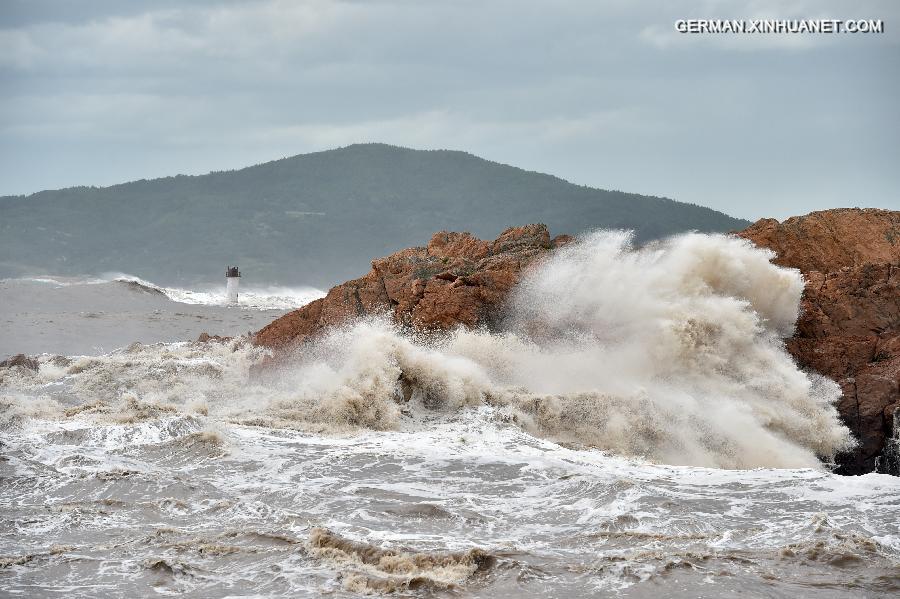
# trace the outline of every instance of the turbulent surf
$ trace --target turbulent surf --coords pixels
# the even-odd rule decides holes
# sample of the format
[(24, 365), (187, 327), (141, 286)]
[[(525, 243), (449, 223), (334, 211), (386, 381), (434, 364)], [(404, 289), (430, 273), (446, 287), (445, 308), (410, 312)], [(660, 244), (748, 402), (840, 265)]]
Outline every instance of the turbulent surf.
[[(888, 596), (900, 590), (899, 479), (878, 474), (843, 479), (828, 472), (830, 460), (854, 442), (833, 408), (841, 392), (834, 382), (798, 369), (780, 340), (792, 332), (804, 284), (798, 271), (772, 266), (769, 254), (733, 237), (692, 234), (634, 249), (627, 233), (601, 232), (558, 250), (525, 277), (509, 300), (504, 320), (491, 330), (459, 330), (444, 334), (411, 333), (384, 316), (352, 321), (306, 345), (275, 372), (250, 376), (265, 351), (239, 335), (247, 318), (272, 318), (260, 309), (199, 305), (200, 314), (220, 318), (234, 339), (206, 342), (171, 342), (157, 330), (109, 352), (45, 350), (35, 361), (0, 369), (4, 527), (0, 548), (0, 585), (14, 593), (45, 589), (47, 594), (132, 596), (151, 586), (162, 592), (209, 596), (385, 593), (506, 597), (529, 595), (592, 596), (607, 591), (625, 596), (761, 594), (790, 597), (803, 589), (831, 597), (853, 592)], [(173, 292), (132, 280), (138, 287), (110, 297), (107, 314), (153, 314), (173, 302)], [(47, 282), (30, 282), (29, 292), (42, 293), (62, 322), (103, 323), (57, 305), (76, 297)], [(23, 283), (6, 283), (0, 291), (12, 295)]]

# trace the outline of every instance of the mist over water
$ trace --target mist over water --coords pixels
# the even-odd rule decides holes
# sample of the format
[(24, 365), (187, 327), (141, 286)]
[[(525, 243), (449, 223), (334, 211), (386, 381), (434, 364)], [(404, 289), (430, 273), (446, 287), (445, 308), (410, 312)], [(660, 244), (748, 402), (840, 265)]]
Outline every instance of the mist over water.
[(41, 355), (38, 369), (0, 369), (0, 423), (3, 429), (0, 502), (7, 517), (0, 543), (0, 588), (82, 595), (132, 596), (153, 588), (162, 593), (352, 596), (359, 593), (509, 597), (547, 595), (586, 597), (611, 591), (624, 596), (796, 595), (801, 594), (890, 596), (900, 589), (900, 482), (884, 475), (838, 478), (826, 470), (830, 456), (853, 443), (833, 406), (840, 393), (836, 383), (799, 371), (780, 341), (793, 330), (803, 285), (799, 272), (772, 266), (768, 254), (739, 239), (693, 233), (634, 250), (626, 233), (600, 232), (552, 253), (517, 288), (497, 329), (415, 336), (380, 318), (351, 322), (306, 347), (271, 378), (250, 378), (250, 367), (266, 353), (241, 339), (218, 343), (137, 343), (99, 356)]

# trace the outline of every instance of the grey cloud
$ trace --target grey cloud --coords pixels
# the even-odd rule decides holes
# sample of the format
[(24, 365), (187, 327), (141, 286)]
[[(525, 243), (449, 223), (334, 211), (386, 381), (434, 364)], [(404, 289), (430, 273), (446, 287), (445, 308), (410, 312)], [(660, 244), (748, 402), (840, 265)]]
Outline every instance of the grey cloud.
[[(424, 148), (454, 148), (594, 186), (662, 195), (707, 205), (744, 217), (783, 216), (839, 205), (900, 206), (896, 107), (900, 55), (895, 27), (900, 8), (891, 2), (867, 3), (864, 13), (838, 2), (709, 2), (697, 4), (572, 1), (560, 2), (307, 2), (165, 2), (11, 3), (0, 19), (0, 193), (21, 193), (74, 184), (105, 184), (137, 178), (229, 168), (360, 141), (381, 141)], [(674, 20), (692, 17), (793, 17), (882, 18), (888, 23), (884, 35), (748, 39), (674, 34)]]

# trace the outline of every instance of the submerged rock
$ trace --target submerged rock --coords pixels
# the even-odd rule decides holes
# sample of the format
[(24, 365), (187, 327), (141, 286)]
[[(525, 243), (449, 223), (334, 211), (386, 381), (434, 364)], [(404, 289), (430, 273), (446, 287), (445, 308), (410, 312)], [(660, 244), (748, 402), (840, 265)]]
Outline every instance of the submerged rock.
[(24, 354), (18, 354), (0, 362), (0, 368), (4, 368), (20, 367), (29, 370), (35, 371), (39, 370), (40, 365), (37, 359), (28, 356)]
[(787, 343), (787, 348), (800, 365), (832, 378), (841, 385), (844, 394), (838, 408), (843, 420), (859, 440), (858, 448), (839, 458), (839, 472), (850, 474), (870, 472), (885, 448), (886, 440), (894, 431), (894, 412), (900, 405), (900, 212), (870, 209), (839, 209), (813, 213), (779, 222), (772, 219), (760, 220), (739, 235), (775, 252), (774, 264), (800, 269), (807, 280), (795, 334)]
[(218, 343), (230, 341), (234, 338), (233, 337), (216, 335), (216, 334), (211, 335), (207, 332), (203, 332), (198, 336), (197, 343), (220, 342)]

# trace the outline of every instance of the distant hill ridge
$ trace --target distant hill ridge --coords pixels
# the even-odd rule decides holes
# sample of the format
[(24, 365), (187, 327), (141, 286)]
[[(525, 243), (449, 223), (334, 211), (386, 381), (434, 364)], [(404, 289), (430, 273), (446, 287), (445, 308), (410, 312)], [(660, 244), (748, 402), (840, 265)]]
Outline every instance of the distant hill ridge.
[(552, 233), (577, 233), (596, 228), (633, 228), (638, 243), (688, 230), (713, 232), (743, 229), (750, 223), (707, 208), (668, 199), (574, 185), (557, 177), (485, 160), (465, 152), (445, 150), (418, 150), (382, 144), (357, 144), (337, 149), (295, 156), (232, 171), (219, 171), (197, 176), (177, 176), (119, 184), (108, 187), (78, 187), (0, 198), (0, 277), (42, 273), (61, 274), (95, 274), (119, 270), (161, 283), (218, 281), (226, 264), (239, 264), (246, 278), (262, 283), (327, 285), (366, 273), (371, 257), (384, 255), (397, 248), (423, 244), (434, 230), (468, 231), (481, 238), (493, 238), (509, 226), (544, 222)]

